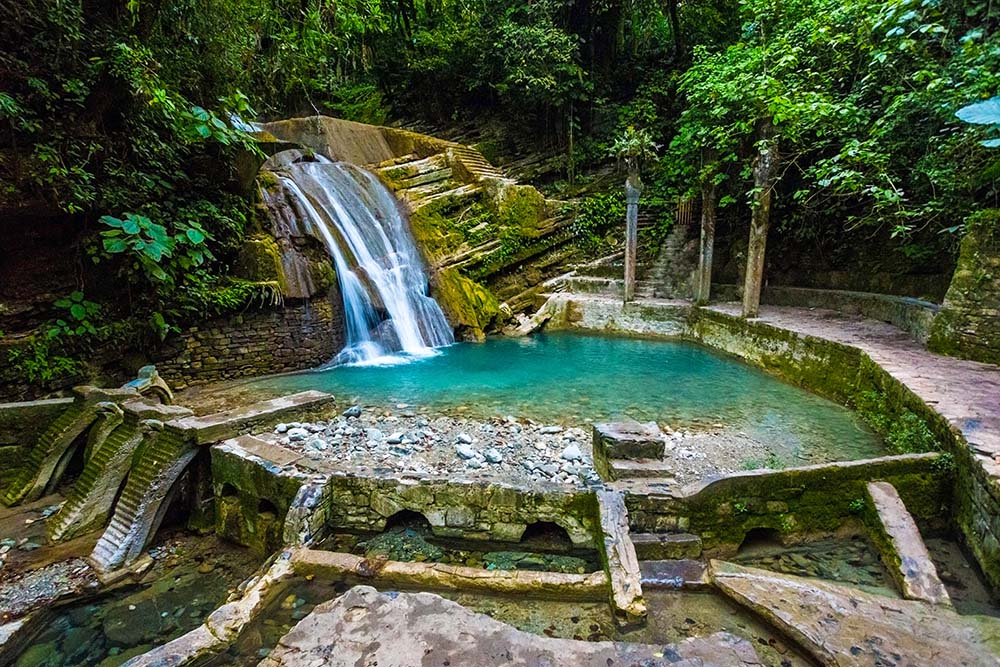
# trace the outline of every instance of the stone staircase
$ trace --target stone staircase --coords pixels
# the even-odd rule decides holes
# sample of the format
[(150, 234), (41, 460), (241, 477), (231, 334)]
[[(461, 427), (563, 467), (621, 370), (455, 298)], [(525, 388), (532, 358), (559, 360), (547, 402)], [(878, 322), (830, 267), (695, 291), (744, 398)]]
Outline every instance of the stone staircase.
[(52, 477), (56, 472), (60, 462), (76, 441), (97, 419), (99, 398), (96, 394), (81, 395), (43, 432), (29, 452), (27, 460), (0, 500), (5, 505), (9, 506), (38, 499), (53, 482)]
[(167, 496), (198, 450), (197, 445), (182, 431), (168, 427), (141, 442), (133, 457), (133, 465), (110, 522), (91, 554), (91, 559), (100, 571), (110, 572), (138, 557), (158, 527), (168, 503)]
[(483, 190), (477, 182), (467, 183), (457, 177), (453, 159), (448, 153), (439, 153), (426, 158), (420, 158), (415, 155), (404, 156), (376, 166), (376, 171), (383, 180), (390, 185), (398, 197), (408, 203), (412, 211), (416, 212), (425, 207), (446, 204), (451, 205), (475, 197)]
[(697, 240), (692, 238), (692, 229), (686, 225), (675, 224), (666, 238), (652, 262), (645, 267), (640, 267), (641, 274), (636, 286), (636, 298), (691, 298), (693, 294), (693, 275), (697, 268)]
[[(63, 506), (48, 522), (47, 529), (51, 541), (70, 539), (89, 530), (97, 520), (105, 518), (111, 509), (115, 494), (128, 472), (131, 455), (144, 435), (135, 419), (130, 419), (111, 433), (88, 459), (81, 474)], [(110, 499), (103, 492), (113, 486)], [(107, 499), (106, 503), (98, 502)]]

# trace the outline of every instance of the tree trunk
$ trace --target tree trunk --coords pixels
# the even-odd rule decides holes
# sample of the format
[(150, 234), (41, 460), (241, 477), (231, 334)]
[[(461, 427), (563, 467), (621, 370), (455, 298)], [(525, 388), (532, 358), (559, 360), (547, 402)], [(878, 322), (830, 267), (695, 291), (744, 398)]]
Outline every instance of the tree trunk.
[(711, 178), (702, 185), (702, 207), (699, 264), (695, 288), (695, 303), (702, 306), (710, 301), (712, 270), (718, 198), (718, 187)]
[(767, 234), (769, 228), (774, 178), (778, 165), (778, 154), (776, 142), (772, 141), (773, 133), (773, 125), (769, 119), (763, 122), (759, 131), (761, 142), (759, 152), (753, 164), (754, 191), (751, 215), (750, 233), (747, 252), (747, 262), (744, 286), (742, 314), (744, 318), (758, 317), (759, 311)]
[(680, 58), (683, 51), (683, 44), (678, 13), (678, 0), (666, 0), (669, 20), (674, 43), (673, 45), (675, 58)]

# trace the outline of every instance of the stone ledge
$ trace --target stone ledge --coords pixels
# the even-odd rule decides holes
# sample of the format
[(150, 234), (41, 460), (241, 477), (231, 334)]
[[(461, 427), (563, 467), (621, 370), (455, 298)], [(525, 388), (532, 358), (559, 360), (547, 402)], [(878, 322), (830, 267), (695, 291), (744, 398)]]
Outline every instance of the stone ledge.
[(911, 600), (920, 600), (933, 604), (951, 606), (951, 601), (947, 591), (939, 577), (934, 564), (915, 523), (893, 486), (886, 482), (872, 482), (867, 485), (868, 495), (874, 507), (877, 521), (874, 527), (882, 558), (905, 598)]
[(334, 400), (333, 396), (324, 392), (311, 390), (255, 403), (247, 406), (202, 417), (188, 417), (172, 421), (167, 424), (170, 428), (185, 432), (200, 446), (227, 439), (248, 431), (272, 426), (279, 420), (298, 415), (311, 414), (332, 409)]
[(642, 561), (675, 560), (697, 558), (702, 554), (702, 541), (699, 536), (687, 533), (669, 533), (665, 534), (649, 533), (631, 533), (630, 535), (638, 557)]

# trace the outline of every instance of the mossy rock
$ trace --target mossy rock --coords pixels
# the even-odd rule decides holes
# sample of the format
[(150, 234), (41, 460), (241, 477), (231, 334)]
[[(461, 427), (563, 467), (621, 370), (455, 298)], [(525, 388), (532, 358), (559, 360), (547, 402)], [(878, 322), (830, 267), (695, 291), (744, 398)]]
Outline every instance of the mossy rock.
[(457, 329), (460, 336), (473, 340), (483, 340), (487, 329), (493, 324), (500, 312), (499, 303), (494, 295), (483, 286), (461, 275), (456, 268), (439, 272), (433, 279), (433, 295), (441, 306), (450, 323)]
[(540, 223), (546, 218), (546, 202), (544, 196), (534, 187), (526, 185), (519, 185), (497, 180), (491, 185), (487, 204), (495, 215), (499, 225), (505, 228), (514, 228), (519, 230), (522, 236), (532, 238), (538, 236)]
[(445, 214), (446, 202), (441, 205), (427, 205), (410, 214), (410, 227), (417, 245), (426, 261), (432, 264), (437, 262), (444, 257), (455, 252), (463, 244), (464, 238)]
[(238, 277), (257, 282), (275, 282), (280, 285), (283, 293), (287, 290), (287, 282), (282, 268), (281, 257), (281, 251), (276, 240), (272, 236), (262, 235), (257, 235), (247, 239), (241, 247), (234, 266), (234, 272)]

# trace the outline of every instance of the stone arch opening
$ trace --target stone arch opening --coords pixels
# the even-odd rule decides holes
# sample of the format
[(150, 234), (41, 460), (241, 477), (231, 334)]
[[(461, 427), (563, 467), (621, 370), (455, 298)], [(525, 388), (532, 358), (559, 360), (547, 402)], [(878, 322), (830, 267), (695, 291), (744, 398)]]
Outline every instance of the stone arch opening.
[(276, 519), (280, 513), (278, 507), (273, 502), (266, 498), (260, 498), (258, 502), (257, 509), (258, 516), (262, 518), (272, 519)]
[(527, 526), (521, 538), (521, 544), (534, 550), (553, 551), (570, 551), (573, 547), (573, 543), (566, 529), (554, 522), (546, 521), (538, 521)]
[(783, 544), (780, 532), (776, 529), (764, 527), (757, 527), (749, 530), (745, 535), (736, 553), (743, 553), (757, 549), (763, 549), (779, 547)]
[(385, 526), (385, 530), (400, 527), (412, 528), (424, 531), (429, 534), (431, 531), (431, 526), (430, 522), (424, 514), (411, 510), (404, 509), (397, 512), (389, 517), (386, 521)]
[(87, 436), (85, 432), (77, 437), (67, 449), (61, 454), (50, 478), (46, 484), (44, 494), (47, 495), (53, 493), (59, 488), (71, 485), (82, 472), (86, 461), (85, 453)]

